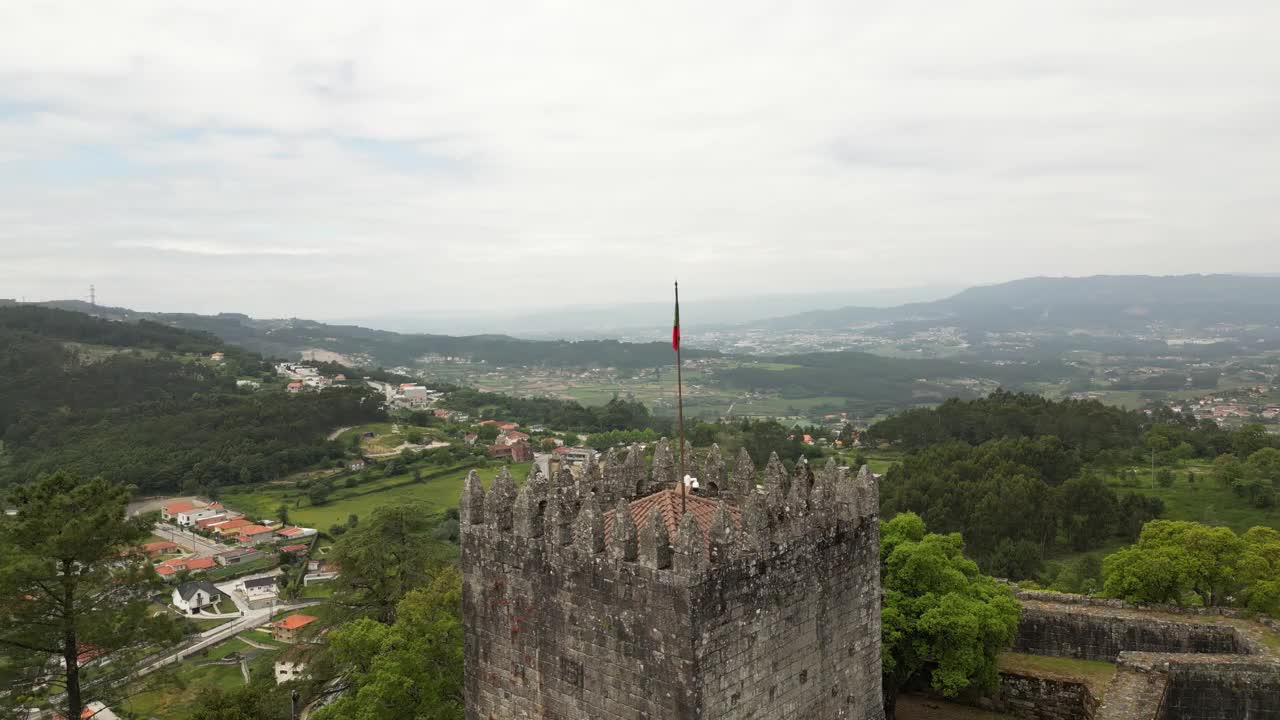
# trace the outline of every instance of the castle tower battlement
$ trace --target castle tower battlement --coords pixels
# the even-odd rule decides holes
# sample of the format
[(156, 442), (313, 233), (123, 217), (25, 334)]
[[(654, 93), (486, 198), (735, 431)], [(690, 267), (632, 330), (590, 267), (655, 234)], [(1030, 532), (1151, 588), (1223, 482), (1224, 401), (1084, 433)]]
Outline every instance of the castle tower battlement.
[(864, 469), (853, 475), (830, 463), (815, 473), (802, 461), (791, 476), (775, 455), (766, 465), (764, 488), (756, 487), (754, 466), (744, 452), (730, 470), (714, 447), (706, 456), (699, 491), (678, 489), (670, 446), (664, 439), (655, 450), (652, 473), (645, 473), (639, 449), (608, 453), (603, 465), (546, 479), (535, 469), (518, 492), (505, 469), (485, 491), (474, 473), (466, 480), (460, 505), (464, 593), (467, 717), (471, 720), (519, 718), (710, 718), (881, 718), (878, 497), (874, 478)]

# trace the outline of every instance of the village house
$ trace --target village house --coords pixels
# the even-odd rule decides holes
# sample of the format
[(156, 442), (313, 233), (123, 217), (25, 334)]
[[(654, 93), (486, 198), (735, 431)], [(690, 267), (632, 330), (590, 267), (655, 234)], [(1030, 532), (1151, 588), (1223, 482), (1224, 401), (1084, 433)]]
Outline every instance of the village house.
[(187, 501), (175, 501), (161, 506), (161, 518), (165, 521), (176, 521), (178, 514), (206, 507), (202, 504), (198, 504)]
[(512, 430), (502, 433), (497, 439), (495, 443), (509, 446), (521, 441), (528, 441), (529, 435), (522, 432)]
[(304, 587), (316, 582), (321, 582), (334, 579), (338, 576), (339, 569), (336, 563), (326, 560), (321, 560), (313, 559), (308, 561), (308, 570), (303, 579), (303, 583)]
[(281, 552), (289, 554), (304, 554), (310, 547), (306, 544), (292, 544), (280, 547)]
[(273, 638), (277, 641), (291, 644), (297, 642), (304, 628), (317, 620), (315, 617), (301, 614), (293, 614), (271, 624)]
[(508, 459), (514, 462), (527, 462), (533, 459), (534, 453), (531, 445), (526, 441), (518, 441), (509, 445), (497, 444), (489, 446), (488, 451), (489, 458), (500, 459)]
[(312, 644), (300, 643), (289, 648), (276, 659), (274, 665), (274, 671), (277, 684), (304, 679), (309, 663), (320, 646)]
[(209, 525), (209, 529), (220, 535), (226, 536), (231, 535), (238, 535), (241, 528), (255, 525), (250, 521), (243, 518), (237, 518)]
[(190, 581), (181, 584), (173, 590), (172, 599), (173, 605), (180, 610), (189, 614), (194, 614), (203, 608), (215, 606), (223, 597), (220, 591), (210, 583), (206, 581)]
[(168, 541), (156, 541), (142, 545), (142, 550), (149, 558), (153, 558), (169, 554), (176, 554), (181, 552), (181, 548), (174, 542)]
[(303, 383), (300, 381), (293, 381), (288, 384), (286, 388), (288, 393), (298, 393), (302, 391), (303, 387)]
[(270, 606), (277, 598), (278, 591), (277, 586), (277, 578), (273, 576), (245, 579), (237, 583), (235, 590), (252, 610)]
[(210, 359), (215, 362), (221, 362), (225, 360), (225, 354), (222, 352), (215, 352), (210, 355)]
[(251, 524), (239, 528), (236, 534), (238, 543), (243, 546), (255, 546), (263, 543), (268, 542), (274, 538), (274, 530), (270, 527), (262, 525)]
[(185, 558), (177, 558), (165, 561), (155, 566), (155, 571), (163, 577), (168, 577), (180, 572), (186, 571), (193, 573), (202, 571), (214, 567), (216, 563), (213, 557), (187, 557)]
[(280, 538), (295, 541), (314, 536), (318, 533), (315, 529), (302, 527), (291, 526), (282, 528), (276, 531), (276, 535)]
[(175, 517), (177, 524), (184, 527), (190, 527), (195, 525), (202, 520), (225, 516), (224, 512), (220, 507), (211, 506), (196, 508), (178, 513)]

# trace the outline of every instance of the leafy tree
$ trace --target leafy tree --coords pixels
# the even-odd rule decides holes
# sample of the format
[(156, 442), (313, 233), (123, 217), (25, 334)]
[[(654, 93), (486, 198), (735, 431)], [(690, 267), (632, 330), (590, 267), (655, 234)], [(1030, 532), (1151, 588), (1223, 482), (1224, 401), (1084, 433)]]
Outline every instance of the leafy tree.
[(388, 717), (416, 718), (420, 720), (459, 720), (464, 717), (463, 682), (463, 629), (461, 619), (461, 574), (454, 566), (443, 565), (420, 588), (409, 592), (397, 603), (394, 623), (386, 625), (369, 618), (356, 619), (332, 632), (330, 638), (330, 659), (349, 685), (348, 691), (336, 702), (317, 713), (317, 720), (377, 720)]
[(1213, 472), (1215, 480), (1223, 487), (1232, 487), (1244, 476), (1244, 468), (1235, 455), (1228, 453), (1219, 456), (1215, 459)]
[(886, 715), (892, 718), (898, 690), (915, 677), (927, 679), (931, 687), (949, 697), (972, 685), (993, 690), (998, 680), (996, 660), (999, 653), (1013, 643), (1021, 608), (1009, 588), (980, 573), (976, 564), (963, 556), (963, 542), (959, 535), (926, 534), (924, 522), (916, 514), (904, 513), (883, 524), (881, 542), (881, 572), (884, 584), (884, 600), (882, 610), (882, 657)]
[(421, 444), (424, 438), (422, 431), (415, 429), (410, 429), (405, 435), (405, 439), (408, 443), (418, 445), (416, 444)]
[(494, 425), (481, 425), (475, 431), (479, 439), (488, 443), (490, 443), (496, 439), (499, 433), (498, 428)]
[(380, 622), (394, 622), (397, 603), (410, 591), (426, 584), (432, 579), (435, 567), (448, 557), (449, 550), (431, 537), (436, 521), (425, 504), (410, 503), (378, 507), (367, 520), (347, 530), (335, 543), (331, 556), (341, 570), (335, 582), (334, 604), (350, 614), (369, 617)]
[[(126, 518), (127, 488), (99, 478), (87, 481), (59, 472), (14, 489), (7, 500), (17, 514), (0, 516), (0, 618), (0, 666), (26, 667), (0, 695), (0, 703), (19, 701), (44, 682), (63, 691), (58, 710), (69, 717), (79, 717), (86, 703), (97, 698), (110, 699), (110, 693), (146, 649), (178, 641), (182, 628), (170, 617), (152, 614), (148, 595), (156, 590), (160, 581), (136, 546), (149, 536), (153, 516)], [(95, 665), (95, 683), (83, 683), (82, 666), (92, 654)], [(47, 677), (44, 670), (57, 658), (65, 664), (55, 677)]]
[(1111, 597), (1120, 597), (1133, 602), (1182, 602), (1185, 594), (1194, 594), (1204, 606), (1215, 606), (1229, 595), (1236, 583), (1235, 568), (1244, 547), (1243, 541), (1228, 528), (1208, 526), (1187, 521), (1152, 521), (1143, 528), (1137, 544), (1109, 556), (1103, 561), (1104, 593)]
[(1246, 424), (1239, 429), (1231, 433), (1231, 443), (1232, 451), (1238, 458), (1248, 458), (1259, 450), (1272, 446), (1272, 441), (1264, 425), (1256, 424)]
[(1069, 543), (1074, 550), (1087, 550), (1097, 546), (1114, 532), (1117, 504), (1115, 492), (1109, 488), (1100, 476), (1088, 473), (1065, 482), (1062, 487), (1063, 506), (1066, 510), (1064, 526)]
[(1161, 467), (1156, 473), (1155, 481), (1160, 487), (1169, 488), (1174, 484), (1175, 478), (1173, 471), (1166, 467)]
[(327, 502), (333, 490), (333, 484), (332, 479), (325, 477), (317, 480), (311, 483), (307, 490), (308, 498), (312, 505), (321, 505)]
[(286, 503), (281, 503), (276, 510), (276, 515), (282, 525), (287, 525), (289, 522), (289, 509)]
[(214, 687), (202, 691), (197, 697), (195, 704), (196, 709), (191, 716), (191, 720), (289, 720), (291, 713), (291, 688), (276, 685), (273, 681), (259, 681), (248, 685), (226, 690)]
[(1266, 527), (1253, 527), (1243, 535), (1244, 550), (1237, 563), (1237, 571), (1244, 605), (1252, 610), (1273, 615), (1280, 612), (1280, 531)]

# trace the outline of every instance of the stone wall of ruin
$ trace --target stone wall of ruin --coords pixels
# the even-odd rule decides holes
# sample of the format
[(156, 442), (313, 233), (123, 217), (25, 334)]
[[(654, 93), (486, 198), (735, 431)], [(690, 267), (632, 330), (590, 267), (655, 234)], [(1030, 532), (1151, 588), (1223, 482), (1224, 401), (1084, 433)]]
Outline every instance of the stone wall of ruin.
[(1197, 622), (1192, 617), (1184, 621), (1162, 618), (1118, 615), (1110, 612), (1092, 612), (1093, 608), (1062, 606), (1025, 600), (1014, 648), (1017, 652), (1112, 662), (1124, 651), (1244, 654), (1251, 652), (1251, 645), (1244, 641), (1234, 627)]

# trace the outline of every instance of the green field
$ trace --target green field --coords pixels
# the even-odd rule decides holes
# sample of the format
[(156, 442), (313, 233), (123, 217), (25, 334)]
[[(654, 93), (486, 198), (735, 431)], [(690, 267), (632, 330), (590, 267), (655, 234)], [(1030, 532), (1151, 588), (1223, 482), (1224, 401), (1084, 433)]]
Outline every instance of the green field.
[(244, 684), (242, 673), (239, 664), (217, 665), (202, 664), (224, 658), (232, 652), (248, 653), (261, 652), (236, 638), (232, 638), (207, 650), (205, 654), (185, 659), (175, 672), (177, 682), (170, 682), (160, 689), (139, 693), (125, 700), (124, 708), (138, 717), (186, 718), (195, 710), (198, 696), (201, 691), (208, 688), (233, 689)]
[[(286, 486), (265, 486), (243, 491), (229, 489), (222, 498), (228, 506), (246, 513), (252, 517), (273, 517), (281, 504), (287, 504), (291, 523), (324, 530), (335, 524), (345, 523), (351, 513), (366, 518), (378, 507), (421, 500), (440, 512), (456, 506), (468, 468), (446, 471), (438, 477), (431, 477), (431, 470), (424, 471), (424, 481), (413, 483), (411, 474), (405, 474), (370, 482), (356, 487), (336, 490), (325, 505), (311, 506), (303, 490)], [(487, 483), (497, 474), (502, 465), (496, 464), (477, 468), (481, 478)], [(519, 480), (523, 480), (532, 463), (510, 464), (511, 473)]]
[[(1189, 464), (1174, 471), (1174, 484), (1167, 488), (1152, 485), (1150, 467), (1135, 467), (1139, 481), (1136, 486), (1125, 486), (1113, 477), (1108, 481), (1117, 492), (1131, 490), (1160, 498), (1165, 504), (1164, 519), (1193, 521), (1206, 524), (1228, 526), (1239, 534), (1254, 526), (1266, 526), (1280, 530), (1280, 513), (1253, 507), (1244, 499), (1218, 484), (1212, 476), (1212, 466)], [(1195, 472), (1196, 481), (1193, 485), (1187, 481), (1187, 471)]]

